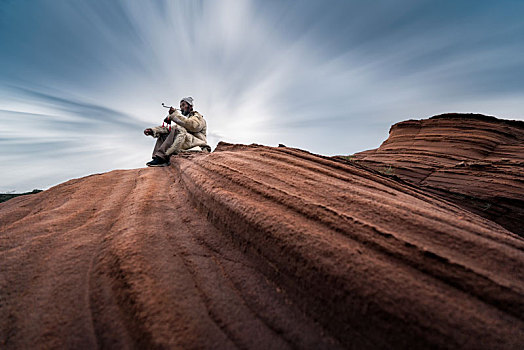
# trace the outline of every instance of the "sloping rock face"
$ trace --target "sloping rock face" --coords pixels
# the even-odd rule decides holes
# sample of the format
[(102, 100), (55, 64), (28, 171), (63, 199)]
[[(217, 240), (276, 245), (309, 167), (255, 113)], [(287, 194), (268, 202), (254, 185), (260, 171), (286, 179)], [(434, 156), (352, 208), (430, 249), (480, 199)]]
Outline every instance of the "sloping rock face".
[(374, 349), (408, 348), (521, 349), (524, 345), (524, 240), (501, 226), (408, 184), (397, 181), (347, 161), (318, 156), (296, 149), (221, 144), (214, 153), (172, 158), (172, 167), (116, 171), (66, 182), (42, 193), (16, 198), (0, 205), (0, 339), (2, 348), (189, 348), (309, 349), (336, 348)]
[(505, 120), (477, 114), (445, 114), (422, 120), (411, 120), (398, 123), (391, 127), (388, 139), (377, 149), (355, 154), (352, 160), (386, 174), (393, 175), (415, 184), (428, 191), (453, 201), (463, 207), (500, 224), (506, 228), (524, 237), (524, 122)]

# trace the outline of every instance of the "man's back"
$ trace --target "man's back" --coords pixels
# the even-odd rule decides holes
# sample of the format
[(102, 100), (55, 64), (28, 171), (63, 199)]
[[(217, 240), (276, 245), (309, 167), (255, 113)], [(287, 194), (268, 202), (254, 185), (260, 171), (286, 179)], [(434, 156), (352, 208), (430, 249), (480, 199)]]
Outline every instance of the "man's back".
[(185, 128), (196, 137), (207, 143), (207, 124), (204, 118), (200, 113), (196, 111), (193, 111), (189, 114), (187, 119), (191, 119), (196, 121), (190, 123), (196, 126), (193, 130), (192, 130)]

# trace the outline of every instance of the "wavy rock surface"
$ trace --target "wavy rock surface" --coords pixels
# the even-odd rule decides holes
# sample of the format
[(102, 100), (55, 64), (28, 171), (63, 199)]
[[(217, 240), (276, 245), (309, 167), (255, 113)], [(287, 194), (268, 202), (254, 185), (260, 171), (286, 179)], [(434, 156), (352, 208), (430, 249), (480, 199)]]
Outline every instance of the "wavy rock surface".
[(507, 120), (476, 114), (445, 114), (422, 120), (411, 120), (398, 123), (391, 127), (388, 139), (377, 149), (355, 154), (353, 160), (384, 173), (393, 175), (417, 185), (427, 191), (440, 195), (474, 212), (498, 223), (510, 230), (524, 237), (524, 122)]
[(226, 348), (275, 349), (298, 348), (494, 348), (518, 349), (524, 346), (524, 240), (496, 224), (420, 190), (345, 161), (315, 155), (296, 149), (221, 144), (215, 153), (172, 158), (173, 167), (119, 171), (72, 180), (36, 195), (16, 198), (0, 205), (0, 339), (2, 348)]

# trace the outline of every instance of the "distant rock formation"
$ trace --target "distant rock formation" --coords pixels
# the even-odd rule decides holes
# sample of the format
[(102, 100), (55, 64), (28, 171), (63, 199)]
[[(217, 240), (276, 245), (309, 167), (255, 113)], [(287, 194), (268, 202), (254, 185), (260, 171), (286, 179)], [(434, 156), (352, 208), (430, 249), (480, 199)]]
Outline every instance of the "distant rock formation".
[(498, 119), (494, 117), (477, 114), (457, 114), (453, 113), (434, 116), (428, 119), (403, 121), (392, 126), (388, 138), (379, 148), (355, 154), (351, 159), (357, 163), (415, 184), (426, 191), (439, 195), (475, 213), (491, 220), (524, 237), (524, 122)]
[[(95, 348), (274, 349), (403, 348), (522, 349), (524, 345), (524, 240), (493, 222), (407, 183), (342, 159), (319, 156), (295, 148), (220, 144), (215, 152), (172, 157), (172, 167), (118, 171), (72, 180), (38, 194), (16, 198), (0, 205), (0, 348)], [(454, 164), (449, 155), (440, 163), (434, 147), (427, 157), (438, 163)], [(403, 123), (407, 132), (426, 122)], [(451, 129), (450, 119), (438, 119), (445, 131)], [(423, 174), (425, 168), (410, 170), (409, 165), (402, 171)], [(466, 162), (474, 159), (475, 150), (468, 150)]]
[(30, 192), (20, 193), (0, 193), (0, 203), (19, 196), (33, 194), (41, 192), (43, 190), (34, 189), (34, 190)]

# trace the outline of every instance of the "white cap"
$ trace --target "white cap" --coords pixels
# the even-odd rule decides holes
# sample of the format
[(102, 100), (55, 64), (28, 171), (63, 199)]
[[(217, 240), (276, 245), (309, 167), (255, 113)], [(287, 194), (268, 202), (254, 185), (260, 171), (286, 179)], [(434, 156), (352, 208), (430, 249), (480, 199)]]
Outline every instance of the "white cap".
[(181, 99), (181, 103), (183, 101), (187, 102), (190, 106), (193, 106), (193, 98), (191, 97), (185, 97)]

